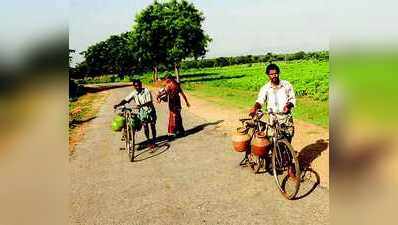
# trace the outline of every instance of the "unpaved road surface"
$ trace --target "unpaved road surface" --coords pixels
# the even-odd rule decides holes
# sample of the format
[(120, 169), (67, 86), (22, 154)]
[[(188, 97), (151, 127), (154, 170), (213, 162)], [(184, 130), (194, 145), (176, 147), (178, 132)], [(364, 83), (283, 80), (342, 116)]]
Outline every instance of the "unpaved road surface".
[[(319, 186), (300, 200), (288, 201), (277, 191), (272, 175), (266, 174), (253, 174), (249, 168), (242, 168), (238, 165), (242, 155), (231, 150), (230, 137), (219, 129), (219, 121), (208, 121), (193, 114), (187, 109), (183, 110), (184, 125), (189, 135), (171, 142), (162, 141), (157, 152), (151, 154), (145, 149), (137, 152), (137, 162), (129, 163), (126, 151), (118, 149), (124, 145), (120, 140), (120, 133), (111, 132), (110, 126), (114, 113), (111, 106), (128, 94), (132, 87), (109, 90), (109, 96), (95, 119), (91, 120), (80, 143), (76, 145), (74, 154), (70, 157), (71, 179), (71, 224), (140, 224), (144, 225), (149, 224), (238, 224), (329, 224), (329, 190)], [(157, 105), (158, 123), (158, 136), (167, 135), (167, 105)], [(304, 195), (313, 183), (303, 184), (299, 195)], [(141, 131), (139, 139), (143, 140)]]

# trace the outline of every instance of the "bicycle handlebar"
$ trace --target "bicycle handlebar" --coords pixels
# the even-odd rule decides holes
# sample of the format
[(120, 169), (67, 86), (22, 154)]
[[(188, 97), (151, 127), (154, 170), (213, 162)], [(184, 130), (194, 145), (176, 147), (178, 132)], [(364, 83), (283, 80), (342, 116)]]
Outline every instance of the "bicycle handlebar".
[[(251, 118), (247, 118), (239, 119), (240, 122), (244, 123), (250, 121), (255, 124), (255, 123), (259, 123), (263, 125), (266, 125), (272, 127), (276, 127), (276, 124), (279, 124), (278, 120), (273, 119), (273, 120), (269, 122), (263, 121), (261, 121), (261, 119), (264, 115), (265, 114), (262, 110), (258, 110), (255, 115)], [(269, 111), (266, 113), (270, 116), (274, 116), (279, 114), (283, 114), (284, 116), (284, 113), (277, 113), (270, 111)]]
[(114, 112), (118, 112), (116, 111), (121, 110), (122, 113), (126, 111), (130, 112), (131, 113), (132, 113), (134, 109), (139, 109), (139, 107), (127, 107), (124, 105), (120, 105), (122, 106), (119, 106), (115, 108), (114, 107)]

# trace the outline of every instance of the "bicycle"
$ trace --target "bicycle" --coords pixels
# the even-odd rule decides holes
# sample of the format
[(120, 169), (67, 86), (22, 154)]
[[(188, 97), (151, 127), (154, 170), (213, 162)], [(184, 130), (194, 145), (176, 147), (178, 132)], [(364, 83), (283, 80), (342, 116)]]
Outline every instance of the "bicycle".
[(130, 162), (134, 162), (134, 156), (136, 148), (135, 139), (135, 135), (138, 130), (132, 126), (133, 119), (134, 120), (138, 120), (138, 113), (133, 112), (133, 109), (137, 109), (135, 108), (129, 108), (123, 105), (124, 106), (116, 107), (115, 111), (119, 109), (120, 111), (119, 115), (123, 116), (125, 119), (125, 125), (122, 130), (122, 141), (125, 141), (125, 149), (127, 150)]
[[(280, 124), (276, 118), (277, 114), (269, 112), (269, 122), (260, 121), (264, 114), (262, 111), (258, 111), (254, 117), (250, 119), (240, 119), (243, 126), (247, 129), (251, 129), (252, 131), (251, 137), (253, 137), (255, 133), (260, 131), (268, 133), (268, 129), (273, 134), (268, 135), (270, 140), (272, 152), (271, 154), (272, 168), (272, 173), (279, 191), (280, 191), (285, 198), (289, 199), (293, 199), (298, 192), (301, 180), (301, 171), (297, 155), (289, 141), (284, 131), (288, 128), (284, 123)], [(248, 151), (246, 151), (244, 159), (241, 161), (240, 165), (248, 162), (257, 174), (261, 167), (267, 169), (269, 163), (266, 163), (268, 157), (271, 151), (267, 151), (265, 155), (259, 156), (253, 160), (254, 156), (249, 149)]]

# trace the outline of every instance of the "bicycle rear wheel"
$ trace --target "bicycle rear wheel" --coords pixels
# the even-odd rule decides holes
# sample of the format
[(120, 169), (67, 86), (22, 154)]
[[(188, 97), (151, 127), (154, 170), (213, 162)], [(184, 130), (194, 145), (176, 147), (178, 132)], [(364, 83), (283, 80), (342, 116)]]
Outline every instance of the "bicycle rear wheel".
[(275, 179), (277, 186), (279, 190), (285, 198), (289, 199), (293, 199), (296, 195), (299, 189), (300, 185), (301, 175), (300, 177), (301, 172), (298, 159), (291, 145), (287, 140), (283, 139), (278, 141), (274, 144), (272, 155), (272, 159), (273, 175)]
[(265, 159), (263, 157), (252, 154), (250, 156), (250, 165), (253, 172), (254, 173), (256, 174), (259, 173), (262, 168), (265, 168)]

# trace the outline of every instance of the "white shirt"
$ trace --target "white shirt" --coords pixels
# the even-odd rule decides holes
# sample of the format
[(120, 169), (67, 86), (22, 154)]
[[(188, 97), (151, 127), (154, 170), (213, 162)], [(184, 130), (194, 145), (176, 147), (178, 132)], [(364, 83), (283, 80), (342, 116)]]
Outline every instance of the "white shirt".
[(262, 88), (261, 87), (257, 100), (255, 101), (263, 106), (266, 101), (267, 105), (267, 109), (268, 111), (273, 110), (271, 111), (275, 113), (279, 113), (283, 112), (283, 109), (287, 102), (291, 102), (295, 106), (296, 106), (296, 102), (295, 95), (293, 88), (293, 87), (289, 82), (284, 80), (280, 80), (280, 82), (278, 86), (273, 86), (270, 82), (266, 83)]
[[(142, 105), (149, 102), (152, 102), (152, 97), (151, 93), (148, 88), (143, 88), (143, 90), (139, 93), (135, 90), (128, 95), (124, 100), (128, 102), (129, 102), (132, 100), (134, 100), (135, 104), (138, 105)], [(147, 106), (143, 107), (146, 108)]]

